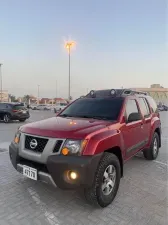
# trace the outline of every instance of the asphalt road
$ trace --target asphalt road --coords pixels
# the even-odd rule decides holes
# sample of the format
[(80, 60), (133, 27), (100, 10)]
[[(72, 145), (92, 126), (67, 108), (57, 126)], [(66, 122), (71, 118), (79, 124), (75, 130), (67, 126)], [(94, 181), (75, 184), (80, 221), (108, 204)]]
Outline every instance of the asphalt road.
[(24, 122), (23, 123), (18, 121), (13, 121), (8, 124), (6, 124), (1, 121), (0, 122), (0, 148), (2, 148), (2, 146), (7, 146), (9, 142), (13, 139), (15, 132), (19, 126), (24, 125), (24, 124), (33, 122), (55, 116), (54, 112), (48, 111), (34, 111), (30, 110), (30, 118)]
[[(24, 177), (13, 169), (9, 159), (8, 152), (3, 150), (8, 149), (9, 144), (13, 138), (16, 129), (24, 123), (17, 122), (13, 122), (9, 124), (0, 123), (0, 225), (87, 225), (167, 225), (168, 200), (167, 191), (168, 179), (167, 175), (168, 163), (168, 112), (161, 112), (162, 128), (162, 147), (158, 158), (154, 161), (148, 161), (143, 158), (141, 154), (129, 161), (124, 168), (124, 176), (121, 180), (119, 191), (114, 201), (111, 205), (104, 209), (95, 208), (87, 204), (83, 198), (76, 191), (63, 191), (40, 182), (36, 182)], [(54, 112), (46, 112), (32, 111), (30, 119), (26, 123), (32, 122), (54, 116)]]

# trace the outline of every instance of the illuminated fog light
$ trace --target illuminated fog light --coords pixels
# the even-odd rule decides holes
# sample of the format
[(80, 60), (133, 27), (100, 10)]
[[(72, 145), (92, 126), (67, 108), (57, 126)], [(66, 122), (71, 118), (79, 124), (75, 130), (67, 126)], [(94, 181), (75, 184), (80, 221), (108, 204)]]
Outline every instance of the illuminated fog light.
[(72, 180), (78, 179), (76, 178), (78, 177), (76, 172), (71, 171), (69, 175)]

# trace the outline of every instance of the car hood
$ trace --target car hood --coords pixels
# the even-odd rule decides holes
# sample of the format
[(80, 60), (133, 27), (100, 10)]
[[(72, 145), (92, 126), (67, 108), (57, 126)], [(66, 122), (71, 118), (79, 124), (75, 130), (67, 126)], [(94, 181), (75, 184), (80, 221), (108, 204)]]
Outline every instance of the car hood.
[(67, 138), (82, 139), (86, 137), (87, 135), (100, 129), (101, 129), (105, 128), (111, 124), (112, 124), (112, 122), (99, 120), (90, 119), (68, 118), (57, 117), (53, 117), (53, 118), (46, 119), (41, 121), (30, 123), (25, 125), (20, 128), (23, 133), (25, 133), (33, 135), (49, 137), (58, 138)]

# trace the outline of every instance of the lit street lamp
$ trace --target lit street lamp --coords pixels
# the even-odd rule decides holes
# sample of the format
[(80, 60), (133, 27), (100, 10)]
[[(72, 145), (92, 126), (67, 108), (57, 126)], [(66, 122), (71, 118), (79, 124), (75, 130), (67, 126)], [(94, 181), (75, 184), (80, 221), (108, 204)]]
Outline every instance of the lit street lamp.
[(1, 66), (4, 64), (0, 63), (0, 76), (1, 88), (1, 103), (2, 101), (2, 77)]
[(71, 100), (71, 76), (70, 71), (71, 67), (70, 69), (71, 63), (70, 59), (71, 61), (71, 49), (75, 44), (75, 42), (71, 41), (69, 43), (68, 41), (65, 45), (66, 49), (67, 47), (69, 58), (69, 80), (68, 95), (68, 99)]

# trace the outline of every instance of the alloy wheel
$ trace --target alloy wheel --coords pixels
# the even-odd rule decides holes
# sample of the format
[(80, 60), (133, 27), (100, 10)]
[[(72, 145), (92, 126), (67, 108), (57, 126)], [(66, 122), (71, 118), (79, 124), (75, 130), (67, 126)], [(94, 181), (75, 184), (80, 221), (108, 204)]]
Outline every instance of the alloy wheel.
[(112, 192), (115, 185), (116, 179), (116, 169), (113, 165), (109, 165), (105, 170), (105, 171), (103, 175), (102, 191), (104, 195), (108, 195)]

